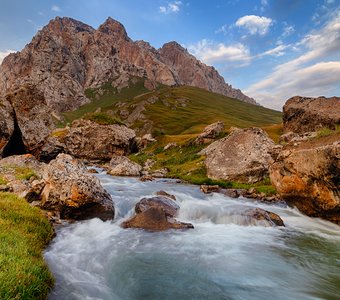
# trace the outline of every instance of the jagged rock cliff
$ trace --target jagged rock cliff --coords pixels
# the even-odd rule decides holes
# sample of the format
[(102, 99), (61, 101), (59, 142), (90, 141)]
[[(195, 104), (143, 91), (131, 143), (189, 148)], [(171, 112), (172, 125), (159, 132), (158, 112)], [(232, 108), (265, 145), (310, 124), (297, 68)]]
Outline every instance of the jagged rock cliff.
[(157, 50), (144, 41), (132, 41), (128, 36), (123, 25), (109, 17), (97, 30), (90, 26), (70, 18), (63, 18), (57, 17), (41, 30), (21, 52), (14, 53), (5, 58), (0, 68), (0, 96), (13, 91), (25, 83), (34, 84), (43, 94), (49, 107), (57, 113), (75, 109), (89, 101), (84, 94), (86, 89), (98, 87), (110, 80), (114, 80), (123, 75), (143, 77), (152, 82), (157, 82), (167, 85), (188, 85), (202, 88), (251, 103), (256, 104), (254, 100), (246, 96), (239, 90), (234, 89), (223, 81), (224, 80), (213, 67), (207, 66), (199, 61), (176, 42), (167, 43), (161, 49)]

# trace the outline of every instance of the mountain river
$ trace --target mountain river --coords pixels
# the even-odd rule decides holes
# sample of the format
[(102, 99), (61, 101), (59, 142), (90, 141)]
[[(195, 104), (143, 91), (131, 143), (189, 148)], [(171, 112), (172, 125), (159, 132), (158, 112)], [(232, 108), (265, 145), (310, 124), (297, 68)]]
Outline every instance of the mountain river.
[[(120, 299), (124, 300), (145, 299), (276, 299), (340, 299), (340, 227), (326, 221), (306, 217), (296, 210), (279, 204), (263, 204), (250, 199), (232, 199), (217, 193), (206, 195), (201, 192), (198, 186), (177, 183), (172, 180), (161, 179), (150, 182), (142, 182), (135, 178), (112, 177), (102, 172), (98, 176), (102, 184), (112, 196), (116, 210), (115, 220), (104, 222), (98, 219), (94, 219), (61, 226), (57, 229), (57, 236), (45, 252), (45, 258), (56, 280), (54, 288), (48, 299)], [(135, 205), (142, 197), (151, 196), (160, 189), (175, 195), (180, 206), (178, 220), (192, 223), (196, 228), (184, 231), (149, 232), (135, 229), (122, 229), (118, 224), (133, 215)], [(245, 224), (247, 220), (229, 215), (235, 205), (244, 205), (260, 207), (279, 214), (287, 227), (268, 227)]]

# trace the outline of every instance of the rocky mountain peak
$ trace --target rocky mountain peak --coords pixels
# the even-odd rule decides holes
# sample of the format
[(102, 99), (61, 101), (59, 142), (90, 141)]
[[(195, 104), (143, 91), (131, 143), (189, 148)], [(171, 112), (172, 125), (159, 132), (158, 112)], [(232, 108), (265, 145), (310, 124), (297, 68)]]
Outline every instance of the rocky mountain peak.
[(101, 25), (99, 26), (98, 31), (99, 31), (106, 34), (115, 36), (116, 37), (122, 38), (125, 40), (130, 40), (124, 26), (119, 22), (110, 17), (108, 17), (105, 22)]
[(55, 33), (60, 33), (73, 31), (74, 32), (83, 32), (85, 31), (90, 33), (94, 31), (94, 28), (80, 21), (67, 17), (55, 17), (57, 18), (51, 20), (42, 30), (42, 32), (51, 31)]
[(188, 51), (178, 43), (175, 41), (171, 41), (169, 42), (164, 44), (160, 50), (161, 51), (176, 51), (188, 53)]
[(254, 100), (228, 85), (215, 69), (199, 61), (177, 42), (166, 43), (163, 47), (157, 50), (148, 43), (143, 41), (132, 41), (121, 23), (109, 17), (97, 30), (79, 21), (65, 17), (56, 17), (45, 26), (22, 51), (10, 55), (4, 59), (0, 69), (0, 97), (18, 88), (26, 83), (33, 84), (43, 94), (47, 104), (57, 115), (64, 111), (73, 110), (90, 101), (85, 94), (86, 89), (99, 87), (115, 78), (144, 77), (152, 83), (160, 83), (170, 86), (184, 85), (202, 88), (209, 91), (235, 98), (249, 103), (256, 104)]

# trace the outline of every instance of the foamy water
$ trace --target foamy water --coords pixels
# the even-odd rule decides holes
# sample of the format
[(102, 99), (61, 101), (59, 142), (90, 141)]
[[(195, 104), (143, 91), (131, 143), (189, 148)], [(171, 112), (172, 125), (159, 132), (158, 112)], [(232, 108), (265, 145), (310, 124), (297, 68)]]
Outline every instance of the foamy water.
[[(248, 199), (232, 199), (220, 194), (206, 195), (200, 192), (199, 187), (161, 180), (150, 182), (142, 182), (134, 178), (112, 177), (102, 173), (98, 175), (103, 185), (110, 193), (115, 203), (116, 215), (114, 222), (103, 222), (98, 219), (80, 222), (60, 228), (56, 238), (45, 253), (45, 257), (56, 280), (55, 288), (50, 295), (49, 299), (304, 299), (340, 299), (340, 226), (318, 219), (311, 219), (293, 209), (278, 205), (264, 205)], [(175, 195), (180, 206), (178, 219), (185, 222), (191, 222), (196, 228), (184, 231), (148, 232), (141, 230), (120, 228), (119, 224), (133, 214), (135, 205), (142, 197), (151, 196), (160, 189)], [(249, 221), (232, 213), (244, 205), (260, 207), (279, 214), (286, 224), (285, 228), (249, 225)]]

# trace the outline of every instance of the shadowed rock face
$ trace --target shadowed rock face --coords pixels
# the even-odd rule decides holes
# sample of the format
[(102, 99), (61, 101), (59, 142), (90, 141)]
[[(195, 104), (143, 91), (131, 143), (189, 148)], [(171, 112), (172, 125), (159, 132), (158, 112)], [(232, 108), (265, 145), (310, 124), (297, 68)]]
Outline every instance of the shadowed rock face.
[(226, 137), (213, 143), (203, 150), (201, 153), (206, 155), (205, 163), (208, 177), (214, 179), (220, 179), (230, 181), (235, 181), (247, 183), (252, 183), (260, 181), (269, 175), (268, 170), (270, 162), (272, 161), (271, 152), (275, 144), (261, 128), (248, 128), (246, 129), (236, 129)]
[(14, 112), (12, 107), (10, 103), (4, 98), (0, 100), (0, 158), (3, 154), (3, 152), (13, 133), (14, 133), (15, 127), (15, 121)]
[(13, 91), (25, 83), (33, 83), (44, 96), (49, 107), (57, 113), (75, 109), (89, 101), (84, 94), (85, 89), (99, 87), (110, 79), (116, 84), (114, 78), (137, 76), (147, 78), (149, 83), (158, 82), (168, 85), (186, 85), (199, 87), (255, 104), (255, 101), (228, 85), (215, 69), (200, 62), (174, 41), (164, 45), (161, 49), (157, 50), (144, 41), (132, 41), (128, 36), (123, 25), (109, 17), (97, 30), (81, 22), (68, 18), (61, 18), (57, 17), (41, 30), (21, 52), (14, 53), (5, 58), (2, 64), (0, 72), (0, 93), (5, 94)]
[(282, 151), (270, 168), (270, 177), (272, 182), (283, 199), (289, 204), (296, 207), (301, 211), (306, 214), (313, 217), (320, 217), (331, 221), (340, 224), (340, 143), (339, 141), (340, 135), (336, 136), (337, 141), (330, 144), (326, 144), (314, 145), (314, 143), (306, 144), (302, 144), (300, 148), (296, 148), (288, 146)]
[(311, 98), (296, 96), (289, 99), (283, 107), (283, 115), (284, 133), (292, 132), (300, 134), (317, 130), (322, 127), (327, 127), (331, 129), (335, 129), (335, 125), (340, 123), (340, 97), (324, 98), (326, 97)]
[(29, 152), (35, 154), (39, 152), (54, 127), (50, 108), (47, 105), (43, 94), (34, 85), (26, 84), (20, 88), (9, 94), (0, 102), (0, 155), (5, 157), (11, 155), (23, 154)]
[(42, 93), (35, 86), (26, 84), (13, 93), (7, 95), (7, 99), (12, 105), (15, 115), (15, 120), (20, 131), (15, 134), (21, 135), (23, 144), (24, 144), (27, 152), (33, 153), (38, 152), (45, 142), (54, 127), (50, 108), (48, 106)]

